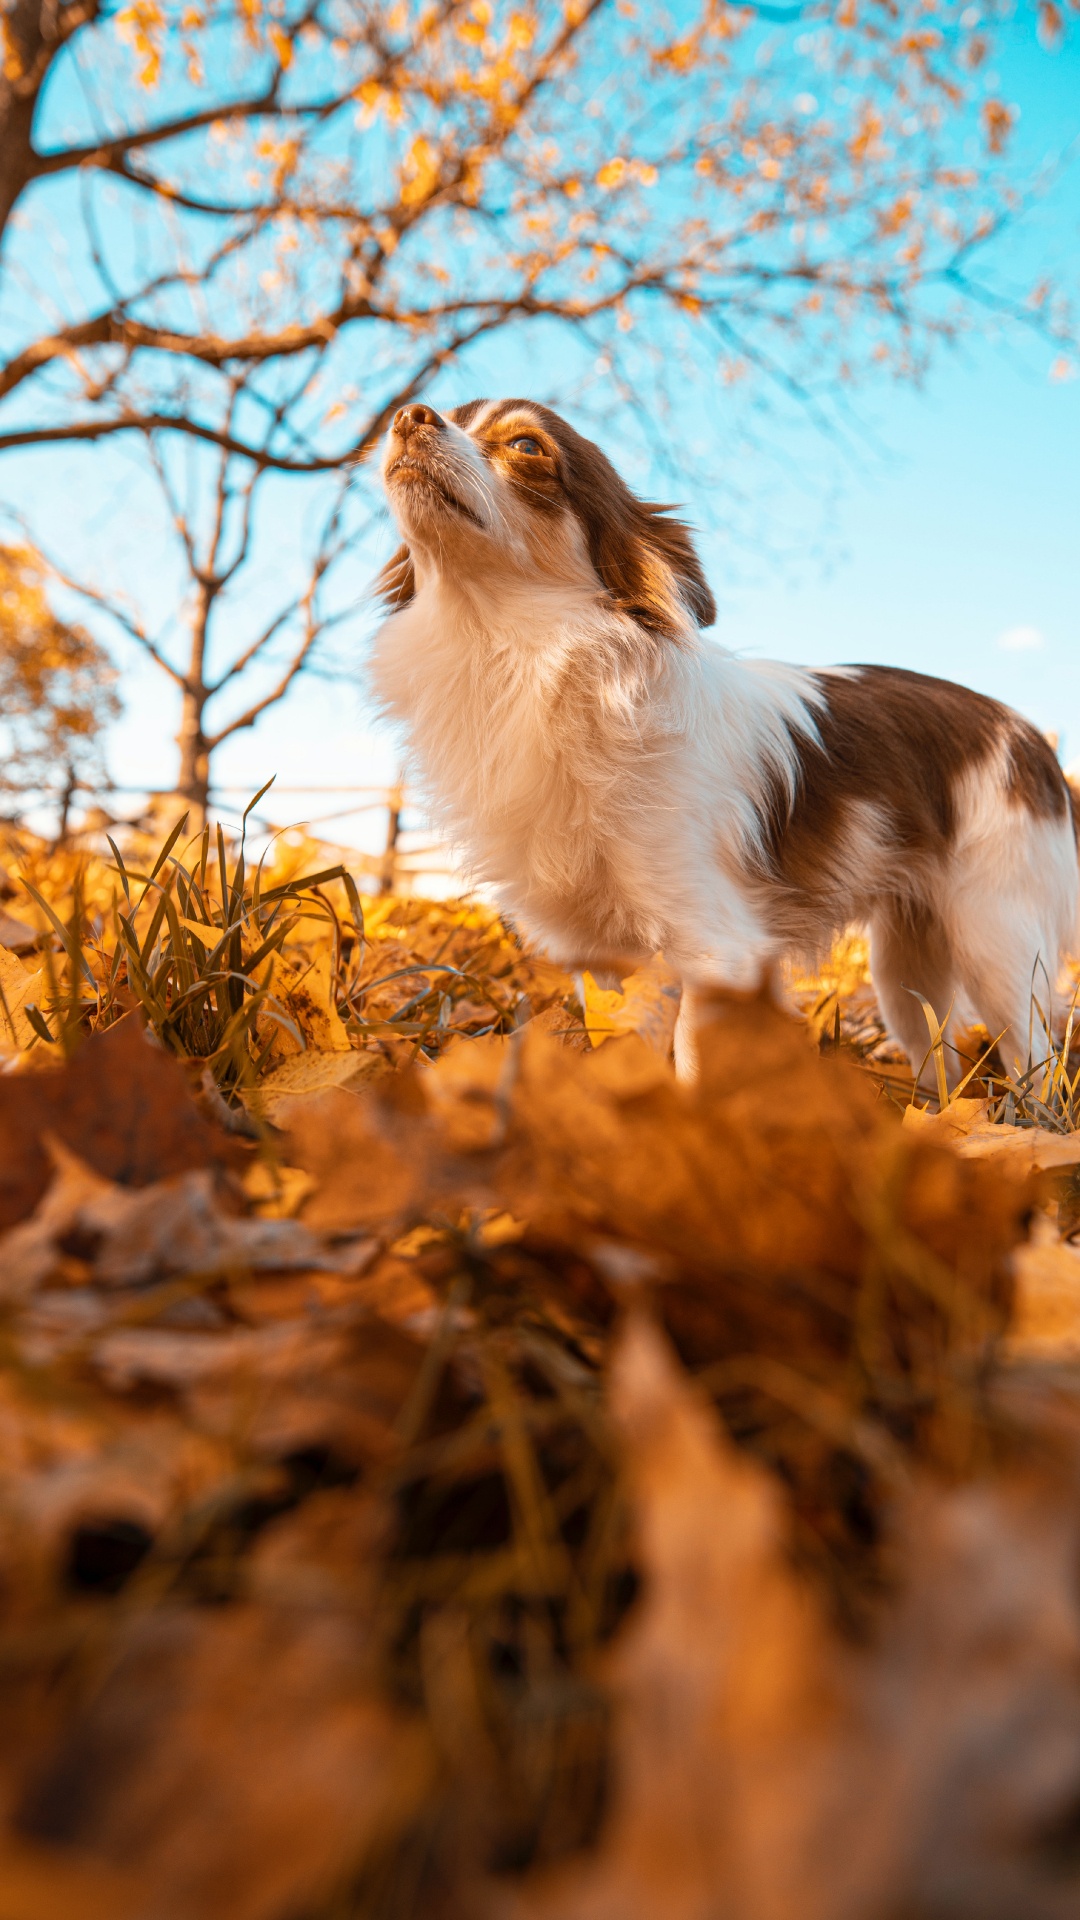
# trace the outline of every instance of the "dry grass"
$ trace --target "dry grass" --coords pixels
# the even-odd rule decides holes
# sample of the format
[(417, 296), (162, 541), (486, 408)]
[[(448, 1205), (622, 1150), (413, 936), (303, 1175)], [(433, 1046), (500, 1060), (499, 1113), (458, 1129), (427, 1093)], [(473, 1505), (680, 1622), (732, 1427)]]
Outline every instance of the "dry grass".
[(137, 1006), (170, 1053), (208, 1066), (226, 1097), (239, 1097), (294, 1052), (356, 1048), (389, 1063), (421, 1053), (431, 1058), (456, 1035), (501, 1032), (560, 1002), (573, 1020), (571, 980), (537, 957), (527, 956), (491, 910), (471, 902), (434, 903), (393, 897), (361, 898), (346, 864), (326, 862), (325, 849), (298, 836), (280, 837), (253, 863), (242, 840), (229, 847), (220, 830), (186, 842), (182, 821), (158, 848), (133, 837), (123, 852), (110, 841), (111, 857), (51, 851), (33, 836), (9, 830), (4, 855), (6, 908), (39, 930), (30, 971), (42, 964), (40, 991), (27, 1008), (33, 1031), (27, 1049), (74, 1044), (79, 1033), (102, 1031)]

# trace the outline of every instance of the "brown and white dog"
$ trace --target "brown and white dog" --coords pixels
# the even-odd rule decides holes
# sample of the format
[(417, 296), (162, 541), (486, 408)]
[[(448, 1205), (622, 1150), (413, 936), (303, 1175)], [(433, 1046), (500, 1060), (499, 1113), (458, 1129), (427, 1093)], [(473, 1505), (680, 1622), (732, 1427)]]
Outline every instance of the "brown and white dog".
[(489, 882), (512, 921), (566, 967), (623, 968), (662, 949), (687, 987), (675, 1051), (682, 1072), (693, 1071), (692, 989), (752, 987), (784, 955), (815, 956), (853, 922), (869, 927), (873, 980), (885, 1021), (919, 1071), (929, 1043), (919, 992), (944, 1020), (952, 1008), (982, 1020), (1009, 1060), (1028, 1060), (1033, 983), (1043, 1006), (1077, 919), (1078, 857), (1069, 790), (1047, 741), (1019, 715), (980, 694), (915, 673), (871, 665), (809, 671), (738, 658), (702, 637), (716, 610), (688, 530), (664, 508), (637, 499), (599, 449), (546, 407), (523, 400), (475, 401), (443, 415), (420, 403), (399, 410), (387, 438), (382, 474), (404, 544), (380, 577), (390, 612), (376, 639), (372, 681), (384, 712), (403, 725), (429, 797), (475, 877)]

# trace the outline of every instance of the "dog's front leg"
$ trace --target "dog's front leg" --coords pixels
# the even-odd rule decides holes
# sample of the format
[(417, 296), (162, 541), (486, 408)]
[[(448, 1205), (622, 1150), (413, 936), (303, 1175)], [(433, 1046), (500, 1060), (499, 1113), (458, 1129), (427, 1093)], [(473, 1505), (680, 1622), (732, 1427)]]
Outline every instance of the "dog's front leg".
[(676, 1075), (680, 1080), (690, 1082), (696, 1080), (699, 1070), (699, 1062), (693, 988), (684, 982), (679, 1012), (675, 1027), (673, 1042), (674, 1060)]
[(730, 968), (711, 967), (705, 975), (699, 969), (683, 971), (681, 1003), (673, 1037), (674, 1062), (677, 1077), (684, 1082), (694, 1082), (699, 1072), (698, 1031), (703, 1023), (725, 1017), (726, 1012), (735, 1012), (748, 997), (761, 992), (771, 980), (774, 956), (770, 952), (751, 950)]

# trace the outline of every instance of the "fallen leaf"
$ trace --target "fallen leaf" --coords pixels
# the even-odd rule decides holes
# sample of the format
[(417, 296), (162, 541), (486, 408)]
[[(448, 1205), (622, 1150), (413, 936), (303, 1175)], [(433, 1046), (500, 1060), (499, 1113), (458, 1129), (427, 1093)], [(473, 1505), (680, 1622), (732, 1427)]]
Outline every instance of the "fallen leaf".
[(583, 1023), (581, 1015), (560, 1004), (546, 1008), (529, 1022), (535, 1032), (558, 1038), (563, 1046), (575, 1052), (587, 1052), (592, 1043)]
[[(5, 944), (0, 944), (0, 987), (2, 994), (0, 1001), (0, 1052), (11, 1050), (20, 1051), (26, 1049), (37, 1037), (25, 1010), (28, 1003), (37, 1004), (41, 997), (43, 974), (41, 968), (31, 973)], [(3, 933), (3, 916), (0, 916), (0, 938)]]
[(311, 1049), (290, 1054), (261, 1079), (249, 1098), (249, 1104), (279, 1125), (288, 1125), (289, 1103), (296, 1097), (317, 1093), (331, 1088), (349, 1086), (357, 1089), (386, 1070), (384, 1060), (375, 1052), (363, 1053), (347, 1045), (345, 1049), (321, 1050)]
[(681, 985), (678, 977), (659, 954), (649, 962), (626, 977), (619, 990), (611, 991), (598, 986), (590, 972), (584, 975), (584, 1010), (585, 1024), (592, 1046), (597, 1048), (610, 1038), (634, 1032), (665, 1058), (670, 1055), (681, 998)]
[(30, 951), (38, 945), (42, 936), (37, 930), (0, 908), (0, 945), (16, 954)]
[(700, 1079), (690, 1087), (678, 1083), (670, 1067), (637, 1036), (609, 1042), (583, 1064), (527, 1025), (515, 1041), (518, 1053), (505, 1152), (487, 1173), (509, 1212), (565, 1239), (593, 1231), (638, 1241), (698, 1269), (704, 1265), (767, 1274), (819, 1269), (857, 1279), (863, 1272), (867, 1234), (890, 1237), (881, 1208), (891, 1209), (930, 1251), (989, 1299), (1007, 1299), (1006, 1257), (1023, 1234), (1033, 1191), (1023, 1178), (1009, 1181), (904, 1134), (865, 1076), (840, 1061), (814, 1055), (797, 1024), (765, 1000), (739, 1004), (700, 1032)]
[[(831, 1706), (821, 1666), (823, 1629), (810, 1596), (792, 1578), (782, 1555), (783, 1522), (778, 1488), (720, 1437), (712, 1417), (683, 1380), (655, 1330), (636, 1320), (626, 1329), (615, 1359), (611, 1387), (614, 1416), (623, 1439), (646, 1594), (613, 1652), (607, 1676), (615, 1701), (614, 1804), (595, 1862), (552, 1879), (544, 1898), (508, 1903), (507, 1913), (563, 1920), (700, 1920), (722, 1911), (750, 1918), (755, 1853), (777, 1842), (776, 1816), (802, 1829), (806, 1814), (791, 1801), (787, 1742), (797, 1751)], [(794, 1903), (773, 1912), (811, 1914), (793, 1887)]]
[(456, 1040), (446, 1048), (423, 1076), (423, 1088), (429, 1112), (435, 1117), (444, 1145), (452, 1153), (475, 1153), (497, 1144), (505, 1134), (508, 1098), (516, 1067), (517, 1054), (512, 1040), (491, 1036), (476, 1041)]
[(288, 950), (276, 963), (272, 991), (273, 999), (282, 1004), (303, 1035), (303, 1041), (275, 1022), (271, 1059), (283, 1062), (308, 1050), (315, 1053), (338, 1052), (356, 1057), (345, 1026), (337, 1010), (330, 945), (322, 944), (313, 952)]
[(903, 1125), (910, 1131), (945, 1144), (957, 1145), (975, 1133), (984, 1131), (992, 1124), (989, 1119), (992, 1102), (988, 1099), (962, 1097), (953, 1100), (937, 1113), (910, 1104), (903, 1112)]
[(54, 1181), (33, 1215), (0, 1238), (0, 1296), (18, 1299), (45, 1281), (68, 1243), (81, 1246), (95, 1282), (109, 1286), (134, 1286), (164, 1275), (250, 1269), (268, 1271), (336, 1264), (306, 1225), (288, 1219), (245, 1219), (223, 1212), (215, 1196), (212, 1172), (196, 1170), (136, 1191), (106, 1180), (46, 1134), (56, 1168)]
[(201, 1167), (226, 1168), (244, 1156), (245, 1150), (202, 1117), (194, 1103), (179, 1063), (143, 1034), (136, 1019), (130, 1015), (111, 1028), (86, 1040), (69, 1062), (49, 1071), (0, 1076), (0, 1230), (26, 1217), (41, 1200), (52, 1177), (52, 1165), (41, 1138), (48, 1131), (101, 1176), (131, 1186), (143, 1186), (166, 1175)]
[(373, 1314), (353, 1315), (348, 1327), (296, 1319), (215, 1334), (152, 1328), (120, 1328), (95, 1338), (85, 1364), (116, 1393), (168, 1389), (177, 1395), (197, 1432), (221, 1443), (241, 1444), (245, 1458), (271, 1464), (311, 1450), (357, 1470), (385, 1462), (396, 1450), (395, 1424), (423, 1365), (424, 1348), (417, 1339)]
[(960, 1099), (936, 1114), (912, 1107), (906, 1109), (902, 1120), (905, 1128), (923, 1138), (955, 1147), (965, 1158), (989, 1160), (1021, 1173), (1080, 1165), (1080, 1132), (1061, 1135), (1042, 1128), (1009, 1125), (989, 1119), (990, 1101)]
[(365, 1098), (339, 1090), (331, 1090), (290, 1103), (285, 1151), (287, 1161), (311, 1175), (317, 1187), (302, 1209), (305, 1222), (318, 1232), (333, 1233), (387, 1225), (404, 1217), (423, 1189), (425, 1147), (419, 1128), (414, 1150), (409, 1155), (390, 1136), (370, 1095)]

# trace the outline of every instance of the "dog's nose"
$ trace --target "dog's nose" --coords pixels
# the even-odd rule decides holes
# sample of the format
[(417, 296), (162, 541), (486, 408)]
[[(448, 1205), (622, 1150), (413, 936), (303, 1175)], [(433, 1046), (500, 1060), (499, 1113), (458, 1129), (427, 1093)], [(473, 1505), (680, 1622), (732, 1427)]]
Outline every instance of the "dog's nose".
[(393, 427), (399, 438), (405, 440), (415, 428), (426, 426), (441, 431), (446, 424), (440, 415), (432, 408), (422, 403), (414, 403), (398, 410), (394, 416)]

